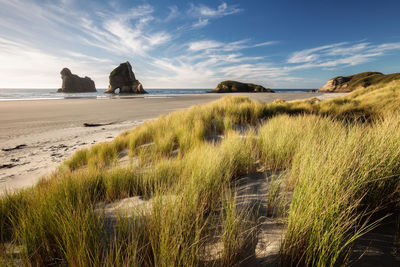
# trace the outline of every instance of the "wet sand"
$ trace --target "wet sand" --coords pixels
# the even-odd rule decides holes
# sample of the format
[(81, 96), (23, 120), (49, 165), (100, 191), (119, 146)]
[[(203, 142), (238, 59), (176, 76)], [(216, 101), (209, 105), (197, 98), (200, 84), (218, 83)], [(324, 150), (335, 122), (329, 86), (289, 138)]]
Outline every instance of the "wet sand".
[[(116, 99), (73, 99), (51, 100), (7, 101), (0, 101), (0, 192), (9, 191), (33, 185), (43, 176), (56, 169), (59, 164), (70, 156), (78, 149), (100, 142), (109, 141), (125, 130), (128, 130), (148, 120), (156, 118), (160, 115), (169, 113), (180, 109), (184, 109), (197, 104), (204, 104), (228, 95), (243, 95), (255, 100), (270, 102), (277, 98), (288, 100), (304, 99), (313, 97), (326, 98), (340, 96), (340, 94), (308, 93), (246, 93), (240, 94), (212, 94), (190, 95), (160, 96), (139, 96)], [(97, 124), (104, 124), (103, 126), (93, 127), (84, 127), (84, 123)]]

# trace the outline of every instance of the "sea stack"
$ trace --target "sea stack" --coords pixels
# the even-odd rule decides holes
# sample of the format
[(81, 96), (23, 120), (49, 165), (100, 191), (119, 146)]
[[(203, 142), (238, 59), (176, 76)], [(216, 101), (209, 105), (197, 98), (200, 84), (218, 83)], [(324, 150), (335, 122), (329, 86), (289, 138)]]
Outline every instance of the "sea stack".
[(143, 88), (142, 84), (136, 79), (134, 74), (132, 70), (131, 64), (127, 60), (127, 62), (121, 64), (110, 73), (109, 78), (109, 86), (105, 93), (114, 93), (118, 88), (120, 93), (129, 94), (145, 94), (147, 93)]
[(224, 81), (218, 84), (216, 88), (210, 92), (217, 93), (225, 93), (246, 92), (259, 92), (274, 93), (274, 91), (269, 88), (266, 88), (260, 85), (258, 85), (250, 83), (243, 83), (235, 81), (231, 81), (227, 80), (229, 81)]
[(63, 68), (60, 73), (61, 74), (62, 82), (62, 86), (58, 91), (58, 92), (65, 93), (76, 93), (93, 92), (97, 92), (94, 81), (91, 78), (87, 77), (82, 78), (77, 75), (73, 74), (72, 73), (68, 68)]

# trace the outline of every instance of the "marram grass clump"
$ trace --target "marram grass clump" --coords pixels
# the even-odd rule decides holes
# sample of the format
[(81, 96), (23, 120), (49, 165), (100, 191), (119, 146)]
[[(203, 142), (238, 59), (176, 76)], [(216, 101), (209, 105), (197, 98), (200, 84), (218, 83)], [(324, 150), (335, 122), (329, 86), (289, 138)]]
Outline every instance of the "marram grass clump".
[[(389, 213), (399, 199), (400, 151), (400, 116), (396, 109), (400, 104), (400, 82), (392, 82), (382, 86), (376, 85), (354, 91), (344, 97), (322, 101), (311, 99), (305, 101), (265, 103), (250, 100), (244, 97), (229, 97), (207, 104), (165, 115), (123, 133), (111, 142), (102, 143), (77, 152), (47, 179), (40, 182), (37, 186), (11, 194), (4, 194), (0, 200), (0, 227), (1, 233), (0, 262), (7, 265), (17, 261), (24, 265), (115, 266), (225, 266), (237, 265), (254, 256), (254, 249), (247, 246), (257, 241), (257, 222), (250, 213), (239, 209), (235, 201), (235, 181), (244, 175), (263, 170), (281, 178), (270, 184), (270, 193), (265, 200), (269, 214), (286, 214), (287, 230), (281, 248), (281, 263), (285, 265), (302, 264), (320, 266), (346, 264), (353, 241), (376, 225), (369, 218), (377, 210)], [(141, 199), (144, 205), (109, 218), (101, 208), (108, 204), (135, 197)], [(207, 249), (214, 243), (221, 244), (221, 253), (207, 258)], [(294, 192), (289, 209), (281, 196), (283, 190)], [(14, 251), (19, 253), (15, 260)]]

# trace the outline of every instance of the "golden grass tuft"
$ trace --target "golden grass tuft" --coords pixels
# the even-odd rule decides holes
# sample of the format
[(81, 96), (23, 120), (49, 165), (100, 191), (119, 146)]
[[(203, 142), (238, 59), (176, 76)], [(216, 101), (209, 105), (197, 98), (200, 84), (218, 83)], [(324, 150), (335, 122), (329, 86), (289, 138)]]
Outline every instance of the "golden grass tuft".
[[(271, 183), (267, 203), (271, 214), (287, 204), (278, 203), (282, 184), (294, 192), (290, 209), (280, 213), (288, 215), (288, 229), (281, 251), (282, 263), (290, 265), (299, 263), (319, 266), (345, 264), (353, 241), (374, 226), (368, 219), (375, 210), (389, 211), (399, 199), (400, 153), (400, 114), (396, 111), (400, 103), (400, 81), (395, 81), (384, 86), (378, 85), (357, 90), (343, 97), (324, 101), (313, 99), (303, 101), (264, 103), (250, 100), (244, 97), (229, 97), (204, 105), (168, 114), (123, 133), (111, 142), (103, 143), (78, 151), (48, 179), (31, 188), (0, 197), (0, 219), (1, 241), (22, 248), (20, 257), (25, 265), (67, 264), (71, 266), (122, 266), (163, 265), (167, 266), (234, 265), (239, 264), (250, 248), (246, 246), (248, 238), (253, 238), (255, 225), (250, 215), (236, 209), (232, 184), (235, 179), (261, 169), (289, 174)], [(105, 203), (138, 195), (152, 202), (148, 212), (133, 211), (130, 217), (122, 216), (111, 222), (97, 211), (99, 203)], [(218, 259), (205, 260), (202, 252), (216, 237), (223, 245), (223, 251)], [(12, 263), (13, 259), (2, 245), (0, 256), (0, 262)], [(129, 151), (130, 163), (120, 164), (119, 155)]]

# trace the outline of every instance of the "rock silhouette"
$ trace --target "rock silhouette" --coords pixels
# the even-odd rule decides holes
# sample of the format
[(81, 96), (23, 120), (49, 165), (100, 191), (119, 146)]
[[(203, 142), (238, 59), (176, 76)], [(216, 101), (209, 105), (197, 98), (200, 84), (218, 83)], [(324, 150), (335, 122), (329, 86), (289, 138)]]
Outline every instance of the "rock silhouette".
[(243, 83), (235, 81), (224, 81), (220, 83), (219, 83), (216, 88), (211, 91), (211, 92), (220, 93), (224, 93), (245, 92), (261, 92), (274, 93), (274, 91), (269, 88), (266, 88), (260, 85), (258, 85), (250, 83)]
[(105, 93), (115, 93), (116, 90), (119, 89), (119, 93), (132, 94), (145, 94), (147, 93), (143, 88), (142, 84), (136, 79), (134, 74), (132, 70), (131, 64), (127, 61), (127, 62), (121, 64), (110, 73), (109, 78), (109, 86)]
[(63, 68), (60, 73), (61, 74), (62, 82), (62, 86), (58, 91), (58, 92), (67, 93), (74, 93), (93, 92), (97, 92), (96, 88), (95, 87), (95, 83), (88, 77), (84, 77), (84, 78), (77, 76), (79, 75), (72, 74), (72, 72), (67, 68)]

